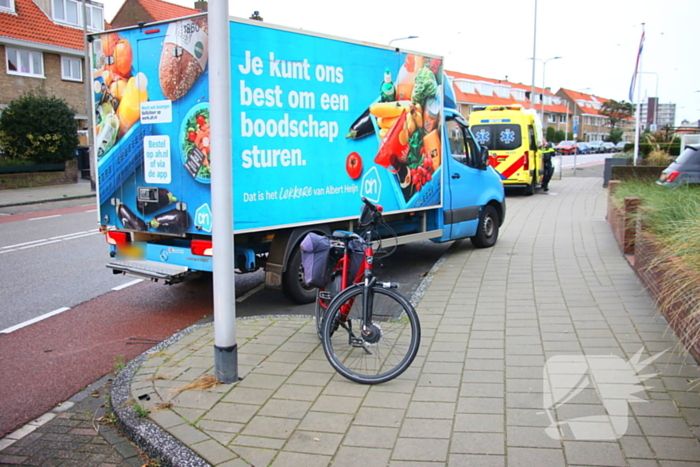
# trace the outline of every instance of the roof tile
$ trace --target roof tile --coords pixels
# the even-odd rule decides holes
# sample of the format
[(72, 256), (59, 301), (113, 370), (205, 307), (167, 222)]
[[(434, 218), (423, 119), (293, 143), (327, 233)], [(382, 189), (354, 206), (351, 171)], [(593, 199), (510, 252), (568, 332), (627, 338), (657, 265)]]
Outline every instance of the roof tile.
[(78, 50), (84, 50), (83, 29), (55, 24), (32, 0), (15, 0), (15, 14), (7, 13), (0, 13), (0, 37), (22, 40), (43, 44), (58, 46)]
[(200, 13), (200, 11), (196, 9), (174, 4), (160, 0), (137, 0), (148, 14), (152, 17), (154, 21), (161, 21)]

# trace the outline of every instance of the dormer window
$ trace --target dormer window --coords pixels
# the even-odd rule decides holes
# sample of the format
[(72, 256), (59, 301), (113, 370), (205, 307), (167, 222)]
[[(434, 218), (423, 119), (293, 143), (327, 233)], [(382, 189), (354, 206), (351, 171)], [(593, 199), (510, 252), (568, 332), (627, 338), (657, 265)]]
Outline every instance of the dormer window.
[(0, 0), (0, 12), (4, 12), (15, 13), (14, 2), (14, 0)]
[[(82, 3), (76, 0), (52, 0), (53, 18), (56, 22), (80, 28), (83, 26), (82, 21)], [(100, 31), (104, 29), (103, 15), (103, 11), (101, 6), (86, 3), (87, 16), (86, 20), (87, 28), (94, 31)]]

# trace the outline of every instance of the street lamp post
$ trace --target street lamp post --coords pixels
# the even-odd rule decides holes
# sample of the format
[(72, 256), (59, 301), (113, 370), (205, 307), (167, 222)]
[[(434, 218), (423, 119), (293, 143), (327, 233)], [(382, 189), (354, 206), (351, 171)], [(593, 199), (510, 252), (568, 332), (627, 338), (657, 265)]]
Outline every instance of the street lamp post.
[[(546, 83), (545, 78), (546, 65), (548, 61), (553, 60), (564, 58), (560, 56), (555, 56), (557, 57), (552, 57), (545, 60), (539, 59), (534, 57), (530, 57), (529, 60), (534, 60), (541, 61), (543, 64), (542, 88), (541, 108), (541, 120), (544, 126), (544, 105), (545, 83)], [(534, 83), (534, 78), (533, 81)], [(534, 94), (533, 97), (534, 99)]]
[(391, 45), (391, 43), (395, 41), (405, 40), (418, 38), (419, 36), (410, 35), (412, 36), (397, 38), (390, 40), (389, 45), (390, 47)]

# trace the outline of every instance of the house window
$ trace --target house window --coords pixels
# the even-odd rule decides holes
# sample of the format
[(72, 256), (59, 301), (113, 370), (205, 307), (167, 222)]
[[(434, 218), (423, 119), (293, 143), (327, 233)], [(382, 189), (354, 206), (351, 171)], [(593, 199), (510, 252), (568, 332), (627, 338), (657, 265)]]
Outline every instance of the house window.
[(14, 7), (14, 0), (0, 0), (0, 11), (13, 13), (15, 12)]
[[(82, 27), (82, 3), (76, 0), (52, 0), (53, 12), (53, 19), (58, 22), (68, 24), (74, 26)], [(103, 20), (103, 11), (101, 6), (86, 4), (87, 15), (86, 22), (87, 27), (92, 30), (103, 30), (104, 25)]]
[(43, 67), (43, 56), (41, 52), (37, 52), (24, 49), (18, 49), (6, 47), (6, 69), (8, 74), (21, 75), (44, 78)]
[(102, 31), (104, 28), (103, 12), (102, 8), (95, 5), (91, 5), (87, 5), (87, 28), (93, 30)]
[(76, 58), (61, 57), (61, 63), (62, 79), (66, 80), (75, 81), (82, 81), (82, 64), (80, 59)]
[(523, 90), (516, 89), (512, 89), (511, 92), (513, 98), (519, 101), (524, 101), (526, 98), (525, 91)]

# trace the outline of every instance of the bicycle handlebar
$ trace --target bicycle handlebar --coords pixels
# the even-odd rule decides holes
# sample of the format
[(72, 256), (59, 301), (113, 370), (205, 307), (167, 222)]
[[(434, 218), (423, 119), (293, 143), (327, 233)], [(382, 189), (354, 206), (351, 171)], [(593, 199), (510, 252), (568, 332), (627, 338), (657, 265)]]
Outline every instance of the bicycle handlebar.
[(382, 212), (383, 210), (382, 206), (380, 205), (376, 205), (374, 204), (365, 197), (363, 196), (361, 199), (366, 206), (370, 208), (373, 212)]

